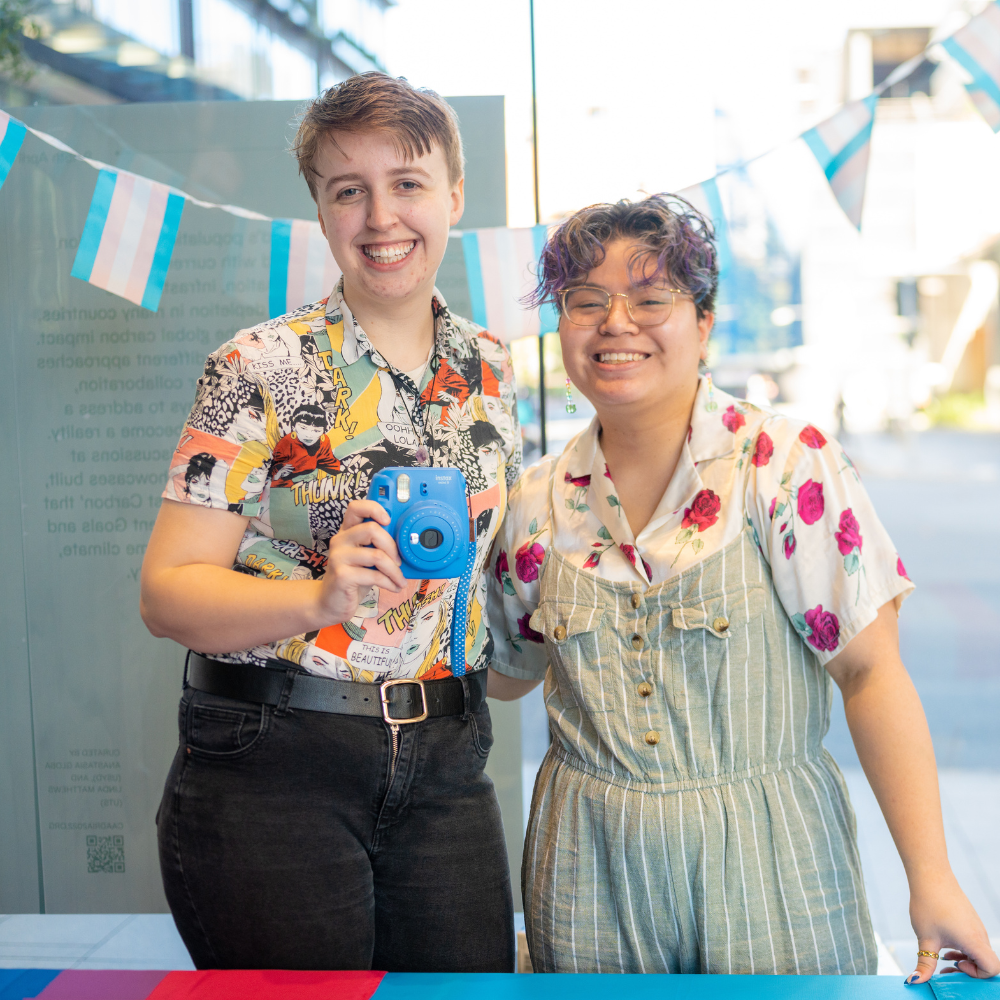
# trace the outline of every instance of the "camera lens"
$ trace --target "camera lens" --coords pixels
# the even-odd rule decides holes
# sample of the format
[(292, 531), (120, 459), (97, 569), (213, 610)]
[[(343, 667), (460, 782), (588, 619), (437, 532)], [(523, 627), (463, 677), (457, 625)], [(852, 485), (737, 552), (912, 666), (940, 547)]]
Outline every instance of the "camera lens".
[(427, 549), (436, 549), (443, 543), (443, 535), (438, 529), (432, 528), (426, 528), (420, 535), (420, 544)]

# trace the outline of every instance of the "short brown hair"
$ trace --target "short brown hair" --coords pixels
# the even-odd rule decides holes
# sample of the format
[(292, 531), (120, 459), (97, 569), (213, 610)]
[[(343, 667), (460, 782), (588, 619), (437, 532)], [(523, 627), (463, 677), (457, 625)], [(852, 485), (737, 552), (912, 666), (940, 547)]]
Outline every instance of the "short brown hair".
[(455, 185), (464, 175), (464, 157), (457, 114), (434, 90), (413, 87), (405, 78), (394, 78), (382, 72), (373, 71), (354, 76), (328, 89), (310, 103), (300, 117), (293, 147), (302, 174), (315, 201), (317, 196), (316, 173), (312, 165), (320, 139), (335, 132), (383, 132), (391, 135), (407, 158), (413, 159), (430, 152), (435, 141), (441, 148), (447, 162), (450, 184)]
[(692, 296), (699, 319), (714, 310), (719, 278), (717, 238), (711, 221), (700, 213), (684, 198), (671, 194), (655, 194), (637, 202), (624, 199), (616, 203), (595, 204), (579, 210), (560, 224), (546, 242), (540, 257), (536, 288), (526, 298), (526, 305), (535, 306), (549, 302), (558, 307), (561, 291), (579, 281), (603, 262), (608, 244), (620, 238), (637, 244), (638, 250), (627, 261), (630, 282), (642, 274), (648, 262), (655, 261), (655, 273), (646, 278), (646, 284), (664, 275)]

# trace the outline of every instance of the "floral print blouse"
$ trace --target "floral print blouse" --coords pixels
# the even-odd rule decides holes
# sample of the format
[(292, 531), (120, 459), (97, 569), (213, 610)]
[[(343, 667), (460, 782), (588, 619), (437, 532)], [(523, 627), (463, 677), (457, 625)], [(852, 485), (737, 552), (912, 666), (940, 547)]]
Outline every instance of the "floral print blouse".
[(770, 567), (775, 587), (794, 626), (824, 665), (876, 617), (879, 607), (893, 599), (897, 608), (914, 587), (851, 462), (840, 446), (817, 428), (731, 397), (701, 378), (687, 439), (672, 480), (652, 517), (637, 537), (633, 535), (601, 450), (597, 418), (557, 456), (548, 456), (525, 472), (510, 493), (507, 515), (492, 551), (489, 602), (496, 646), (492, 666), (504, 674), (528, 679), (543, 678), (547, 663), (541, 636), (528, 623), (540, 600), (540, 574), (546, 550), (552, 545), (577, 567), (612, 581), (637, 581), (647, 586), (662, 583), (726, 546), (748, 529)]

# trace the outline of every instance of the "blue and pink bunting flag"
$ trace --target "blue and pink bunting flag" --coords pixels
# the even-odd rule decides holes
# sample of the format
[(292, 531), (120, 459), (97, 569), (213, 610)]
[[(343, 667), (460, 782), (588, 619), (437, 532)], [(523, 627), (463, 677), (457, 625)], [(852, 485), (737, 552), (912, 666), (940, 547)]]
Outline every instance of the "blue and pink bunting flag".
[(0, 188), (6, 179), (23, 142), (26, 132), (25, 125), (0, 110)]
[(271, 248), (269, 282), (269, 316), (273, 318), (329, 296), (341, 273), (318, 222), (288, 219), (274, 219), (271, 225)]
[(543, 224), (528, 228), (490, 228), (462, 232), (462, 242), (473, 320), (504, 342), (558, 330), (558, 310), (548, 303), (539, 309), (526, 309), (521, 299), (535, 287), (538, 261), (547, 236), (548, 227)]
[(101, 169), (71, 273), (76, 277), (153, 311), (158, 309), (184, 206), (184, 197), (166, 185), (129, 172)]
[(874, 93), (863, 99), (848, 103), (832, 117), (804, 133), (802, 137), (819, 162), (838, 202), (853, 225), (860, 231), (873, 124), (878, 95)]
[(686, 200), (703, 215), (709, 218), (713, 225), (718, 256), (718, 267), (720, 278), (728, 272), (731, 260), (728, 231), (728, 223), (720, 195), (717, 178), (713, 178), (681, 190), (677, 194)]
[(972, 77), (966, 87), (972, 101), (994, 132), (1000, 131), (1000, 3), (994, 2), (955, 34), (941, 42), (942, 48)]

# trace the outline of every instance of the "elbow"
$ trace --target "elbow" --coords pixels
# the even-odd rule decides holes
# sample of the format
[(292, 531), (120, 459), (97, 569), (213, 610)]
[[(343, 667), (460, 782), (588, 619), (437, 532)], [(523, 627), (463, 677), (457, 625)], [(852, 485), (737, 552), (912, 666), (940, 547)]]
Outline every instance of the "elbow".
[(163, 638), (167, 636), (155, 613), (155, 601), (151, 602), (147, 597), (145, 593), (140, 595), (140, 602), (139, 606), (140, 616), (148, 631), (156, 638)]

